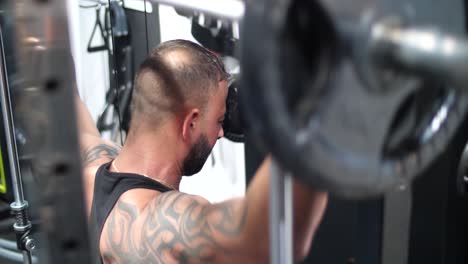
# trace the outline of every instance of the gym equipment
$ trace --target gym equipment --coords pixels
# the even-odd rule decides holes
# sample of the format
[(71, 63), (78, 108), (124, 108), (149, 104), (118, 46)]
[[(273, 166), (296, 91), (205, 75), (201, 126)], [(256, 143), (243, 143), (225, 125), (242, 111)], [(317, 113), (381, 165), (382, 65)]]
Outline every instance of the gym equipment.
[[(66, 1), (31, 1), (16, 0), (7, 2), (14, 19), (15, 37), (4, 41), (14, 42), (14, 64), (18, 77), (15, 86), (15, 123), (24, 124), (24, 132), (28, 137), (28, 146), (31, 156), (31, 165), (34, 172), (40, 180), (35, 187), (40, 195), (40, 205), (38, 209), (41, 219), (41, 230), (39, 259), (41, 263), (90, 263), (90, 249), (88, 240), (82, 188), (81, 171), (76, 123), (72, 85), (75, 81), (73, 63), (70, 50), (66, 4)], [(24, 221), (24, 212), (20, 213), (25, 207), (22, 197), (21, 180), (17, 175), (13, 184), (18, 186), (15, 207), (18, 212), (17, 221), (16, 228), (23, 227), (19, 231), (26, 232), (27, 221)], [(31, 263), (31, 258), (26, 254), (35, 244), (27, 237), (22, 237), (20, 249), (24, 252), (25, 263)], [(12, 115), (2, 102), (2, 113), (4, 117)], [(2, 81), (2, 100), (8, 99), (5, 86)], [(4, 126), (9, 129), (7, 136), (14, 137), (13, 126)], [(17, 158), (13, 155), (12, 159), (17, 162)], [(16, 143), (10, 140), (12, 147)]]
[[(87, 51), (91, 53), (96, 52), (108, 50), (109, 46), (107, 36), (107, 34), (102, 25), (101, 20), (101, 15), (100, 11), (101, 9), (99, 4), (95, 7), (92, 8), (96, 8), (96, 21), (91, 34), (90, 38), (88, 42)], [(104, 43), (101, 45), (96, 46), (92, 46), (92, 41), (96, 32), (97, 29)]]
[[(133, 74), (134, 76), (133, 63), (134, 58), (130, 38), (130, 31), (126, 12), (120, 1), (108, 1), (108, 3), (100, 4), (96, 12), (96, 17), (97, 21), (92, 34), (91, 39), (94, 34), (95, 29), (99, 27), (105, 44), (91, 51), (88, 47), (88, 52), (97, 51), (107, 51), (109, 62), (109, 88), (106, 94), (106, 105), (102, 113), (97, 120), (97, 126), (99, 131), (116, 142), (122, 128), (127, 133), (130, 120), (129, 107), (133, 86)], [(105, 7), (105, 18), (104, 27), (101, 25), (99, 11), (102, 5)]]
[(244, 129), (241, 111), (239, 104), (239, 94), (238, 79), (237, 75), (233, 75), (233, 77), (229, 80), (228, 89), (228, 95), (226, 101), (226, 111), (225, 118), (223, 123), (224, 137), (234, 142), (244, 142)]
[(239, 36), (239, 26), (237, 22), (223, 20), (211, 17), (200, 13), (178, 8), (174, 8), (179, 15), (187, 17), (191, 20), (191, 34), (202, 46), (223, 56), (227, 56), (236, 57), (238, 48)]
[(220, 18), (228, 20), (237, 21), (243, 18), (245, 10), (245, 5), (242, 1), (238, 0), (215, 1), (205, 0), (192, 1), (190, 0), (147, 0), (147, 1), (159, 4), (168, 5), (177, 8), (179, 13), (188, 14), (193, 14), (192, 10), (193, 11), (205, 14), (206, 15), (210, 15), (216, 18)]
[(209, 18), (210, 17), (203, 17), (203, 21), (200, 15), (197, 15), (192, 18), (192, 27), (191, 32), (195, 39), (203, 46), (215, 52), (224, 56), (235, 56), (238, 44), (238, 39), (234, 37), (234, 33), (236, 25), (232, 22), (227, 22)]
[(457, 170), (457, 190), (459, 194), (459, 195), (464, 196), (467, 194), (468, 178), (468, 144), (465, 146), (460, 159)]
[(14, 198), (14, 202), (10, 206), (12, 211), (15, 215), (16, 221), (13, 226), (13, 228), (16, 234), (17, 246), (23, 253), (23, 258), (25, 263), (32, 263), (31, 249), (32, 251), (35, 247), (35, 241), (30, 235), (30, 233), (32, 226), (27, 214), (28, 204), (24, 197), (21, 175), (19, 168), (19, 161), (16, 143), (16, 141), (11, 103), (10, 91), (7, 78), (7, 71), (6, 71), (2, 30), (0, 29), (0, 84), (1, 88), (0, 101), (4, 132), (6, 140), (8, 161), (9, 161), (10, 174), (12, 181), (12, 186)]
[(463, 39), (447, 32), (463, 33), (463, 22), (456, 28), (425, 29), (415, 15), (406, 18), (402, 11), (385, 14), (383, 8), (379, 9), (378, 1), (364, 4), (353, 3), (354, 7), (339, 1), (254, 1), (247, 7), (244, 21), (242, 53), (243, 88), (241, 96), (248, 126), (264, 148), (272, 152), (280, 164), (305, 183), (351, 198), (359, 198), (373, 196), (405, 186), (431, 164), (444, 150), (468, 110), (468, 98), (463, 88), (467, 84), (468, 44)]

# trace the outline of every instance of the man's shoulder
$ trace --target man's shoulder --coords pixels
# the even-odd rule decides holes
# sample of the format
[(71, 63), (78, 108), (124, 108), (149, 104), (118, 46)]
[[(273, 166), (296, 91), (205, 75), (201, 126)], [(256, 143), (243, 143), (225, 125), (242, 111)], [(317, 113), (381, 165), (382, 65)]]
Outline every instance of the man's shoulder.
[(186, 210), (187, 207), (192, 207), (190, 208), (206, 206), (212, 204), (208, 200), (200, 196), (196, 195), (188, 194), (183, 192), (177, 191), (169, 191), (161, 194), (156, 197), (152, 200), (148, 206), (153, 208), (153, 210), (163, 210), (172, 207), (176, 210)]

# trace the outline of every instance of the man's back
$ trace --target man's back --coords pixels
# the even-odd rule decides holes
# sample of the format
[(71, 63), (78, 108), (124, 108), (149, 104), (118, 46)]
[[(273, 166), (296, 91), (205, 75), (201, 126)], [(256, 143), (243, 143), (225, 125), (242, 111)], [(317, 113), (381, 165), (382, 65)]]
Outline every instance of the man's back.
[[(233, 211), (226, 207), (208, 210), (207, 203), (204, 199), (174, 191), (161, 194), (153, 191), (143, 194), (141, 190), (133, 190), (127, 192), (121, 197), (108, 217), (101, 236), (100, 249), (105, 263), (228, 263), (229, 250), (224, 251), (217, 237), (223, 234), (226, 240), (231, 238), (235, 241), (241, 232), (244, 223), (243, 219), (231, 219)], [(209, 214), (219, 214), (218, 223), (207, 221)], [(142, 203), (141, 195), (146, 195), (147, 203)], [(237, 262), (239, 258), (229, 258)]]

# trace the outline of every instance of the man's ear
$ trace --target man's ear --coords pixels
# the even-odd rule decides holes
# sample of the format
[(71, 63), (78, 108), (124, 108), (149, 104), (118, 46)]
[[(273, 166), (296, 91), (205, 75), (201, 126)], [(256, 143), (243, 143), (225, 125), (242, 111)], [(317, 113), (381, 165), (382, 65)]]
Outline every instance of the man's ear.
[(191, 136), (197, 127), (198, 127), (199, 123), (200, 112), (198, 108), (193, 108), (186, 114), (183, 121), (182, 132), (183, 139), (186, 140), (191, 137)]

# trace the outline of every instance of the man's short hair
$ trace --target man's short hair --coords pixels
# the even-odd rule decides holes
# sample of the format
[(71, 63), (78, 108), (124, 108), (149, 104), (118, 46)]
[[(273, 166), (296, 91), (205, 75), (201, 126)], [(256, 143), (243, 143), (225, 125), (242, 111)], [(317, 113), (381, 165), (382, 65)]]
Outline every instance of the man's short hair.
[[(198, 107), (203, 111), (207, 104), (209, 98), (218, 87), (220, 81), (224, 81), (228, 79), (229, 75), (226, 71), (223, 63), (217, 55), (202, 46), (186, 40), (173, 40), (162, 43), (152, 51), (148, 58), (142, 63), (136, 75), (131, 107), (132, 119), (137, 122), (151, 122), (151, 125), (157, 126), (163, 123), (168, 116), (177, 114), (188, 107)], [(131, 126), (137, 125), (133, 121)]]

